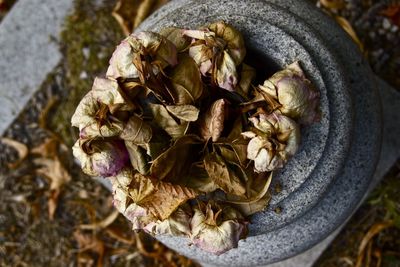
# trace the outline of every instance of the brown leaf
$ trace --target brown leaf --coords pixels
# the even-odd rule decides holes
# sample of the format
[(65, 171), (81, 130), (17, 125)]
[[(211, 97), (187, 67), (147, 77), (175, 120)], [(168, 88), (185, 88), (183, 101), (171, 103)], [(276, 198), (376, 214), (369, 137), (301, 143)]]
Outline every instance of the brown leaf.
[(168, 2), (168, 0), (143, 0), (139, 1), (125, 0), (119, 0), (113, 10), (112, 15), (117, 21), (120, 25), (125, 35), (129, 35), (145, 18), (157, 9), (164, 4)]
[(55, 158), (39, 158), (34, 160), (34, 163), (40, 167), (36, 169), (36, 172), (50, 180), (50, 192), (51, 194), (48, 201), (49, 214), (49, 218), (52, 220), (54, 218), (54, 214), (56, 209), (59, 195), (63, 186), (71, 180), (71, 177), (68, 171), (65, 169), (58, 156), (53, 157)]
[(368, 245), (373, 238), (374, 237), (381, 232), (386, 229), (393, 226), (395, 222), (391, 221), (386, 221), (388, 222), (377, 223), (372, 226), (364, 236), (359, 246), (358, 251), (357, 261), (355, 267), (359, 267), (363, 266), (363, 260), (365, 255), (365, 251)]
[(172, 71), (171, 76), (171, 80), (173, 89), (174, 101), (176, 105), (188, 105), (193, 104), (200, 98), (203, 93), (203, 86), (200, 72), (194, 60), (190, 56), (186, 55), (181, 55), (177, 58), (179, 63)]
[(168, 183), (160, 182), (155, 182), (155, 192), (138, 203), (142, 207), (148, 209), (152, 215), (161, 220), (167, 219), (178, 207), (189, 199), (194, 199), (198, 194), (192, 189), (185, 187)]
[(47, 124), (47, 119), (48, 115), (51, 110), (59, 101), (60, 100), (56, 97), (52, 97), (47, 103), (43, 110), (41, 112), (38, 120), (39, 122), (39, 126), (43, 129), (48, 129)]
[(256, 72), (254, 68), (248, 65), (243, 63), (240, 75), (240, 80), (235, 90), (238, 93), (242, 96), (243, 96), (247, 101), (249, 96), (249, 92), (251, 88), (251, 83), (255, 77), (256, 76)]
[[(103, 266), (104, 254), (105, 254), (106, 246), (104, 242), (96, 236), (92, 234), (85, 234), (80, 231), (81, 230), (76, 230), (73, 234), (74, 237), (78, 244), (79, 249), (79, 253), (77, 255), (77, 259), (78, 263), (80, 263), (87, 262), (88, 258), (88, 256), (83, 252), (87, 251), (91, 251), (97, 254), (98, 255), (97, 262), (97, 267), (99, 267)], [(94, 260), (89, 255), (89, 260), (90, 259)]]
[(339, 10), (344, 8), (345, 7), (345, 3), (344, 0), (319, 0), (320, 4), (325, 8), (330, 9), (328, 10), (334, 9)]
[(207, 172), (210, 177), (221, 189), (227, 193), (230, 193), (236, 195), (245, 195), (246, 190), (240, 179), (227, 165), (223, 158), (214, 152), (207, 155), (204, 159), (204, 165)]
[(159, 104), (150, 104), (149, 106), (153, 114), (154, 121), (156, 122), (158, 126), (166, 132), (174, 139), (176, 139), (182, 137), (186, 132), (188, 128), (189, 124), (189, 122), (183, 122), (179, 123), (175, 120), (164, 106)]
[(221, 135), (224, 128), (224, 123), (227, 110), (229, 102), (224, 99), (219, 99), (212, 104), (209, 110), (208, 110), (200, 121), (200, 133), (203, 138), (207, 140), (211, 138), (213, 142), (216, 142)]
[(198, 118), (199, 113), (199, 109), (194, 106), (190, 105), (168, 105), (170, 106), (166, 106), (166, 109), (172, 114), (178, 118), (184, 121), (196, 121)]
[(18, 167), (23, 160), (27, 157), (28, 153), (28, 147), (24, 144), (15, 140), (9, 138), (3, 137), (0, 140), (2, 143), (13, 148), (17, 151), (18, 155), (18, 159), (14, 162), (8, 164), (8, 166), (10, 169), (14, 169)]
[(250, 187), (246, 190), (247, 196), (246, 197), (242, 196), (238, 197), (238, 196), (228, 194), (224, 200), (220, 200), (225, 202), (230, 203), (237, 209), (245, 216), (249, 216), (266, 208), (271, 198), (271, 196), (268, 192), (272, 179), (272, 171), (268, 177), (264, 177), (264, 174), (260, 174), (259, 177), (253, 178), (246, 183)]
[(364, 46), (363, 44), (358, 37), (357, 34), (348, 20), (343, 17), (339, 16), (336, 16), (334, 17), (337, 22), (350, 36), (362, 52), (364, 51)]
[(149, 143), (152, 137), (152, 130), (150, 125), (145, 122), (140, 118), (138, 116), (134, 115), (135, 116), (131, 116), (129, 120), (126, 124), (120, 136), (123, 140), (126, 140), (138, 145), (143, 144)]
[(100, 230), (106, 228), (114, 222), (117, 218), (119, 214), (120, 214), (118, 210), (114, 210), (111, 214), (102, 220), (100, 221), (89, 224), (83, 224), (79, 225), (79, 228), (85, 230)]
[(125, 145), (127, 150), (129, 154), (130, 161), (131, 163), (133, 168), (142, 174), (147, 174), (149, 170), (149, 166), (148, 161), (146, 155), (146, 151), (141, 147), (137, 145), (130, 141), (125, 141)]
[(195, 145), (200, 143), (197, 137), (192, 135), (187, 135), (180, 138), (167, 150), (154, 160), (151, 166), (150, 171), (151, 175), (156, 179), (162, 180), (165, 179), (171, 182), (176, 182), (184, 176), (184, 171), (187, 170), (187, 167), (193, 156)]
[(159, 33), (163, 36), (165, 37), (175, 45), (179, 53), (185, 49), (189, 46), (190, 42), (189, 38), (188, 38), (184, 35), (183, 34), (183, 29), (181, 29), (174, 27), (168, 27), (161, 29)]
[(131, 199), (139, 206), (156, 218), (160, 220), (166, 220), (178, 207), (189, 199), (197, 197), (197, 193), (192, 189), (181, 186), (163, 182), (154, 179), (149, 176), (145, 176), (138, 173), (134, 173), (133, 171), (128, 171), (124, 173), (121, 173), (122, 176), (130, 176), (126, 178), (131, 178), (131, 182), (128, 187), (128, 192)]

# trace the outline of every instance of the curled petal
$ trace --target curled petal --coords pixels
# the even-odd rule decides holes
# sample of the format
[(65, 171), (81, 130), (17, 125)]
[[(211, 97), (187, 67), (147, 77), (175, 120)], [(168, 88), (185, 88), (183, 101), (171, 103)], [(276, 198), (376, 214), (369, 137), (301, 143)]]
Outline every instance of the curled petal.
[(260, 114), (259, 118), (255, 117), (250, 119), (256, 129), (259, 131), (258, 134), (254, 132), (247, 132), (241, 135), (251, 139), (247, 147), (247, 159), (254, 160), (256, 172), (267, 172), (282, 168), (289, 158), (295, 154), (299, 146), (300, 140), (300, 131), (298, 125), (291, 119), (277, 112), (268, 115)]
[(126, 98), (120, 89), (117, 82), (114, 80), (103, 78), (96, 77), (93, 84), (92, 91), (93, 98), (102, 103), (106, 104), (109, 108), (111, 113), (115, 113), (115, 111), (128, 111), (132, 110), (132, 105), (127, 102)]
[(217, 70), (217, 82), (219, 86), (220, 87), (229, 91), (234, 91), (235, 88), (238, 82), (238, 78), (235, 63), (231, 57), (228, 53), (229, 52), (224, 51), (223, 55), (222, 60)]
[(83, 171), (87, 174), (93, 176), (98, 176), (107, 177), (115, 175), (127, 164), (129, 160), (129, 156), (127, 151), (122, 141), (112, 141), (108, 142), (98, 141), (88, 141), (78, 140), (73, 147), (73, 153), (74, 157), (80, 161)]
[(319, 120), (320, 116), (319, 108), (319, 100), (320, 94), (306, 77), (298, 62), (294, 62), (293, 64), (289, 65), (286, 69), (276, 73), (270, 78), (264, 82), (264, 84), (259, 88), (274, 98), (282, 105), (279, 109), (283, 114), (295, 119), (301, 123), (307, 125)]
[(161, 35), (153, 32), (139, 32), (127, 37), (117, 48), (114, 52), (110, 61), (110, 65), (107, 71), (107, 77), (116, 79), (120, 77), (127, 78), (139, 78), (140, 74), (135, 63), (142, 60), (140, 55), (150, 55), (150, 64), (155, 64), (153, 67), (153, 71), (157, 73), (159, 67), (164, 68), (169, 65), (173, 66), (177, 64), (177, 50), (173, 43)]
[(210, 218), (205, 214), (198, 207), (194, 207), (194, 215), (191, 221), (191, 238), (194, 244), (204, 250), (214, 254), (219, 255), (233, 248), (237, 247), (239, 241), (245, 234), (247, 230), (246, 225), (241, 216), (237, 211), (232, 212), (233, 208), (226, 207), (222, 212), (224, 214), (219, 217), (227, 217), (219, 223), (209, 224)]
[(134, 54), (135, 54), (128, 40), (132, 37), (128, 37), (118, 45), (111, 58), (109, 63), (110, 65), (105, 76), (117, 79), (117, 78), (121, 77), (128, 78), (139, 78), (139, 73), (136, 67), (133, 63)]

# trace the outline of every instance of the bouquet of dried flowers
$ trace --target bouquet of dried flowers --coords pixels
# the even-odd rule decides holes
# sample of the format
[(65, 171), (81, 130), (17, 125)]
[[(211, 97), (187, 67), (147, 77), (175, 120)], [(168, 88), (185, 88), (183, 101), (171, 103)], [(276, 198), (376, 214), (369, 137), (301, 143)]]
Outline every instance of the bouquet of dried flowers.
[(197, 30), (166, 28), (157, 33), (153, 32), (134, 33), (121, 42), (113, 54), (105, 78), (96, 78), (91, 91), (84, 96), (71, 120), (73, 125), (79, 129), (79, 138), (73, 147), (74, 156), (80, 161), (83, 171), (89, 175), (106, 177), (112, 182), (115, 207), (131, 221), (134, 229), (142, 229), (152, 234), (182, 236), (188, 236), (196, 246), (215, 254), (220, 254), (237, 246), (239, 239), (244, 238), (247, 232), (247, 217), (265, 208), (270, 198), (268, 191), (273, 171), (283, 167), (290, 157), (296, 153), (300, 139), (300, 124), (307, 125), (318, 120), (319, 93), (305, 76), (298, 62), (294, 62), (285, 69), (276, 73), (259, 86), (251, 85), (256, 75), (255, 69), (243, 63), (246, 53), (243, 37), (239, 31), (224, 22), (216, 22)]

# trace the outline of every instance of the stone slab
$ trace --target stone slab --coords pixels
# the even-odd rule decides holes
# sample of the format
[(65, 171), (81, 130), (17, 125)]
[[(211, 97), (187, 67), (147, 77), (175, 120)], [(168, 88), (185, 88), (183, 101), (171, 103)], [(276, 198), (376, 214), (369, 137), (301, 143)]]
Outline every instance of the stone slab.
[(29, 100), (41, 85), (48, 75), (61, 60), (61, 54), (57, 43), (59, 39), (59, 34), (66, 16), (70, 11), (73, 5), (73, 0), (19, 0), (3, 20), (0, 25), (0, 137), (23, 109)]

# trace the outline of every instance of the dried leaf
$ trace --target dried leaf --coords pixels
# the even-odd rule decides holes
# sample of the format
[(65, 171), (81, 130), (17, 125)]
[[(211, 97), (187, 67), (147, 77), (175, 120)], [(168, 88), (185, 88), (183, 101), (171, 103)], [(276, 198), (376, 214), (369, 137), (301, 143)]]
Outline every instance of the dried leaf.
[(168, 2), (168, 0), (143, 0), (139, 1), (123, 0), (119, 0), (116, 4), (113, 10), (112, 15), (117, 21), (121, 27), (125, 35), (129, 35), (144, 19), (156, 10), (161, 6)]
[(157, 104), (150, 104), (149, 106), (152, 112), (154, 120), (160, 128), (161, 128), (166, 132), (174, 139), (180, 138), (180, 137), (184, 136), (186, 132), (189, 125), (189, 122), (183, 122), (179, 123), (172, 117), (168, 111), (163, 105)]
[(196, 162), (198, 163), (194, 163), (190, 166), (190, 170), (186, 178), (184, 178), (182, 182), (183, 185), (191, 188), (201, 192), (208, 193), (212, 192), (219, 188), (215, 183), (210, 177), (204, 167), (204, 166), (203, 162)]
[(344, 0), (319, 0), (320, 3), (323, 7), (328, 9), (329, 10), (333, 9), (338, 10), (342, 9), (345, 7), (345, 3)]
[(218, 140), (221, 135), (224, 128), (224, 123), (228, 107), (229, 102), (224, 99), (219, 99), (212, 104), (210, 108), (199, 121), (200, 125), (199, 129), (200, 131), (200, 135), (206, 140), (211, 139), (214, 143)]
[(203, 92), (203, 86), (200, 73), (198, 68), (194, 60), (190, 57), (186, 55), (180, 55), (178, 59), (179, 63), (171, 72), (171, 80), (172, 86), (174, 90), (173, 93), (176, 106), (177, 105), (191, 105), (195, 103), (201, 96)]
[(40, 166), (40, 167), (36, 169), (36, 172), (50, 180), (50, 192), (51, 194), (48, 201), (48, 205), (49, 217), (51, 220), (54, 218), (54, 214), (56, 209), (59, 195), (63, 186), (71, 180), (71, 177), (69, 173), (64, 167), (59, 158), (57, 156), (51, 159), (49, 158), (39, 158), (34, 160), (35, 165)]
[(227, 193), (230, 193), (236, 195), (245, 195), (246, 190), (239, 177), (230, 169), (228, 167), (226, 163), (223, 158), (214, 152), (207, 155), (204, 159), (204, 165), (207, 172), (210, 177), (214, 182), (220, 188)]
[(357, 260), (355, 267), (360, 267), (362, 266), (365, 250), (367, 246), (370, 242), (374, 236), (375, 236), (384, 230), (394, 225), (394, 221), (386, 221), (388, 222), (377, 223), (372, 226), (365, 235), (361, 241), (360, 246), (359, 244)]
[(8, 164), (8, 166), (10, 169), (14, 169), (18, 167), (23, 160), (27, 157), (28, 153), (28, 147), (24, 144), (15, 140), (9, 138), (3, 137), (0, 140), (2, 143), (13, 148), (17, 151), (18, 155), (18, 159), (14, 162)]
[(116, 220), (119, 214), (119, 212), (118, 210), (114, 210), (111, 214), (102, 220), (98, 222), (96, 222), (89, 224), (83, 224), (79, 225), (79, 228), (85, 230), (101, 230), (108, 227), (110, 225)]
[(119, 137), (126, 141), (130, 141), (130, 143), (138, 145), (144, 144), (149, 143), (152, 137), (152, 131), (151, 126), (142, 120), (142, 119), (135, 115), (134, 115), (129, 118), (129, 119)]
[(181, 52), (189, 46), (190, 42), (190, 40), (183, 34), (184, 30), (179, 28), (173, 27), (168, 27), (160, 30), (159, 34), (165, 37), (175, 45), (179, 53), (180, 52)]
[(40, 113), (39, 120), (38, 118), (39, 127), (43, 129), (48, 129), (47, 124), (47, 117), (50, 111), (59, 101), (60, 100), (56, 97), (51, 97), (49, 101), (48, 101), (46, 105)]
[[(81, 230), (76, 230), (73, 234), (74, 237), (78, 244), (79, 250), (77, 257), (78, 264), (80, 264), (86, 262), (87, 260), (85, 255), (84, 252), (89, 250), (97, 254), (98, 256), (97, 263), (97, 267), (99, 267), (103, 266), (104, 256), (106, 248), (106, 246), (103, 241), (96, 236), (97, 235), (89, 234), (85, 234), (80, 231)], [(95, 260), (90, 257), (92, 260), (92, 265)]]
[(334, 17), (336, 21), (343, 29), (343, 30), (347, 32), (359, 48), (362, 53), (364, 50), (364, 46), (363, 44), (358, 37), (357, 34), (348, 20), (343, 17), (339, 16), (336, 16)]
[(125, 145), (129, 154), (129, 158), (133, 168), (143, 175), (148, 174), (150, 165), (149, 166), (148, 159), (146, 156), (146, 151), (141, 147), (130, 141), (125, 141)]
[(161, 180), (165, 179), (171, 182), (177, 182), (186, 174), (183, 172), (187, 171), (187, 167), (191, 160), (195, 152), (194, 148), (197, 146), (193, 146), (200, 143), (197, 137), (192, 135), (186, 135), (176, 140), (173, 146), (168, 149), (153, 161), (150, 170), (151, 175), (155, 178)]
[(246, 190), (248, 196), (244, 197), (243, 196), (239, 197), (234, 195), (226, 195), (226, 198), (220, 200), (225, 202), (230, 203), (245, 216), (249, 216), (255, 213), (265, 209), (269, 202), (271, 198), (271, 196), (268, 192), (272, 179), (273, 172), (268, 174), (268, 177), (265, 177), (265, 174), (259, 174), (258, 177), (252, 177), (252, 180), (247, 183), (251, 187)]
[[(137, 205), (145, 210), (147, 213), (140, 216), (151, 215), (160, 220), (166, 220), (178, 207), (189, 199), (197, 197), (197, 193), (193, 190), (188, 188), (159, 181), (154, 179), (149, 176), (144, 176), (138, 173), (134, 173), (132, 170), (127, 170), (118, 175), (118, 177), (124, 179), (123, 175), (132, 180), (128, 188), (129, 196)], [(127, 209), (124, 215), (126, 216)]]
[(194, 106), (190, 105), (168, 105), (170, 106), (166, 106), (166, 109), (172, 114), (176, 117), (184, 121), (191, 122), (196, 121), (198, 118), (200, 110)]
[(254, 68), (248, 65), (243, 63), (242, 68), (240, 74), (240, 78), (239, 82), (234, 90), (238, 93), (246, 100), (248, 100), (249, 94), (251, 88), (251, 84), (254, 79), (256, 76), (256, 72)]

